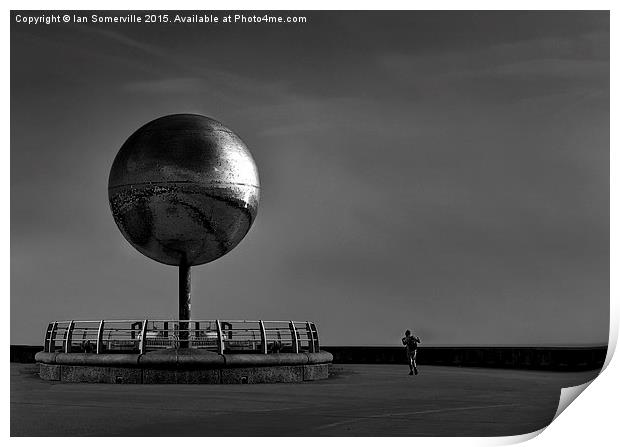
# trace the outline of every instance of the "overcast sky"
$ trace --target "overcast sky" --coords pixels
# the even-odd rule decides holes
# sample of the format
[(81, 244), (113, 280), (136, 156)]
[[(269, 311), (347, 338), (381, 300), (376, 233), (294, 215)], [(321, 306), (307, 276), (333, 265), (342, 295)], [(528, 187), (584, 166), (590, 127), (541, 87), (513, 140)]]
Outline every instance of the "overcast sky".
[(192, 316), (197, 319), (293, 319), (317, 321), (323, 345), (398, 345), (404, 329), (412, 328), (427, 345), (530, 345), (607, 343), (609, 318), (609, 16), (607, 12), (495, 13), (294, 13), (308, 16), (308, 24), (254, 25), (29, 25), (11, 24), (11, 344), (41, 344), (47, 321), (58, 319), (158, 318), (177, 317), (177, 271), (138, 254), (123, 238), (111, 216), (107, 196), (108, 173), (114, 157), (126, 138), (145, 122), (170, 113), (196, 113), (214, 117), (235, 131), (249, 147), (258, 166), (262, 189), (257, 221), (240, 245), (218, 261), (192, 269)]

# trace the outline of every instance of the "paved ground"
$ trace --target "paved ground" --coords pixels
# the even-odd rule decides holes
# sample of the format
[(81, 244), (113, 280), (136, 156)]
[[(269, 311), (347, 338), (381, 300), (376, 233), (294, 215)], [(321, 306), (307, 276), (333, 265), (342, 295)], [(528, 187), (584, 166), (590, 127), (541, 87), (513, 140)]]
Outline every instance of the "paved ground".
[(561, 387), (578, 385), (595, 377), (597, 372), (569, 373), (448, 367), (422, 367), (420, 376), (407, 376), (407, 366), (389, 365), (335, 365), (329, 380), (297, 384), (221, 385), (137, 385), (69, 384), (42, 381), (37, 377), (35, 365), (11, 364), (11, 436), (376, 436), (492, 436), (524, 434), (541, 428), (551, 421), (557, 408)]

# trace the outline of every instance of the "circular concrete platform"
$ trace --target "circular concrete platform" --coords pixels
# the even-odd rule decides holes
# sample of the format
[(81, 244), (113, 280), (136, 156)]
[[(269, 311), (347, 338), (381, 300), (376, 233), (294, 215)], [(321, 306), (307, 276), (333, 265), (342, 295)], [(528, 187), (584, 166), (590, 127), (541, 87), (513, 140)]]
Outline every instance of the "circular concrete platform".
[(222, 354), (194, 349), (165, 349), (139, 354), (127, 354), (115, 353), (103, 354), (81, 353), (57, 353), (39, 352), (34, 356), (39, 366), (39, 375), (43, 380), (70, 382), (151, 384), (227, 384), (276, 383), (299, 382), (327, 379), (333, 355), (326, 351), (298, 353), (244, 354)]

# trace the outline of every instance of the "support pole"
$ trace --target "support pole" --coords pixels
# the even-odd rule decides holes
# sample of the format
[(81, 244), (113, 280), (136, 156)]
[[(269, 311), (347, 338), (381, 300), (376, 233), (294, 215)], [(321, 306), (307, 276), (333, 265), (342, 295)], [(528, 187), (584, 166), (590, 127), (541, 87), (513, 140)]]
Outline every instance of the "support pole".
[[(181, 264), (179, 267), (179, 320), (191, 320), (191, 274), (189, 265)], [(189, 344), (188, 340), (189, 336), (189, 321), (179, 321), (179, 331), (178, 336), (180, 341), (179, 346), (181, 348), (188, 348)]]
[(103, 353), (103, 343), (102, 339), (104, 327), (104, 320), (101, 320), (99, 326), (97, 334), (97, 342), (96, 353), (99, 354)]
[(289, 325), (291, 332), (292, 341), (293, 347), (293, 352), (295, 353), (299, 353), (299, 340), (297, 332), (297, 330), (293, 321), (289, 321)]
[(142, 325), (140, 336), (139, 345), (139, 350), (140, 354), (144, 354), (146, 351), (146, 333), (148, 324), (148, 320), (143, 320)]
[(218, 339), (218, 353), (223, 355), (225, 346), (224, 338), (220, 322), (219, 320), (216, 320), (216, 327)]
[(307, 321), (306, 324), (307, 336), (308, 340), (309, 352), (315, 352), (315, 346), (314, 337), (310, 322)]
[(56, 337), (57, 333), (58, 323), (59, 322), (55, 321), (52, 328), (50, 336), (50, 340), (49, 351), (47, 352), (55, 352), (55, 345)]
[(262, 353), (266, 354), (268, 353), (268, 349), (266, 331), (263, 320), (259, 320), (259, 326), (261, 334)]
[(50, 350), (50, 346), (51, 336), (54, 326), (54, 322), (48, 324), (48, 327), (45, 335), (44, 344), (44, 352), (51, 352)]
[(74, 328), (75, 324), (73, 320), (71, 320), (65, 332), (65, 339), (64, 343), (65, 347), (65, 353), (69, 353), (71, 352), (72, 342), (72, 335)]

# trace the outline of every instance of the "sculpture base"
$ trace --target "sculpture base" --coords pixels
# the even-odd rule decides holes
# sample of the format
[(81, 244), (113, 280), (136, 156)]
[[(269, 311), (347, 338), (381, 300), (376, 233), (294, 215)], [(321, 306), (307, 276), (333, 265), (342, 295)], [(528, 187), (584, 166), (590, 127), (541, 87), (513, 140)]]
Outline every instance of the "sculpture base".
[(244, 354), (221, 354), (193, 349), (166, 349), (142, 354), (98, 354), (76, 353), (52, 353), (40, 352), (35, 355), (35, 359), (39, 364), (39, 375), (44, 380), (68, 382), (149, 384), (225, 384), (286, 383), (328, 379), (329, 367), (334, 357), (329, 353), (322, 350), (316, 353)]

